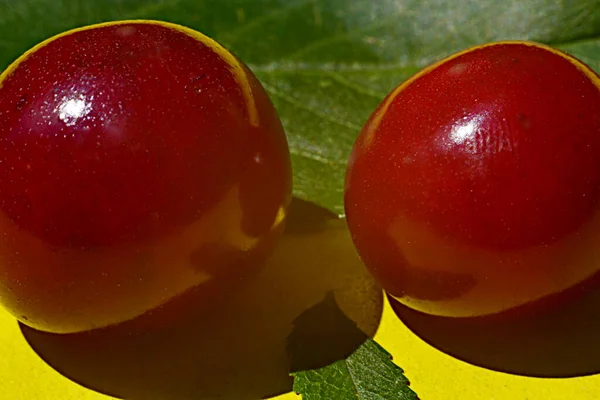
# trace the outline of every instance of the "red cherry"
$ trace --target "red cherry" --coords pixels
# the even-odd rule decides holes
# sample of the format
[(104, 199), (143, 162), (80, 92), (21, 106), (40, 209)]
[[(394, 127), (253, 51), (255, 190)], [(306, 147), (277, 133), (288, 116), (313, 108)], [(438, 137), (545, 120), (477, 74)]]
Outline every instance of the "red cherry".
[(428, 313), (446, 316), (475, 316), (502, 312), (562, 291), (585, 280), (600, 268), (600, 78), (587, 66), (573, 57), (543, 45), (527, 42), (499, 42), (472, 48), (449, 57), (425, 69), (390, 93), (367, 122), (354, 146), (347, 170), (345, 197), (347, 221), (357, 248), (366, 265), (389, 293), (407, 306)]
[(60, 333), (81, 331), (125, 321), (145, 313), (192, 288), (213, 282), (235, 270), (240, 278), (252, 266), (265, 258), (280, 232), (291, 196), (291, 169), (287, 141), (276, 111), (258, 80), (239, 60), (213, 40), (182, 26), (157, 21), (122, 21), (85, 27), (64, 33), (37, 45), (16, 61), (0, 77), (0, 302), (21, 321), (37, 329)]

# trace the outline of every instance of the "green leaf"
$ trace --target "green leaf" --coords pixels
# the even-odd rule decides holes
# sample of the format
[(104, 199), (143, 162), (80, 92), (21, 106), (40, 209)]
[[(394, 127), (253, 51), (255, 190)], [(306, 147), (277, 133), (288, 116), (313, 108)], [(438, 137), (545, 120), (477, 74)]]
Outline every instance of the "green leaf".
[(267, 89), (279, 111), (289, 137), (295, 178), (295, 194), (339, 213), (343, 213), (343, 184), (346, 162), (354, 140), (371, 112), (391, 89), (426, 65), (455, 51), (488, 41), (511, 39), (530, 39), (554, 45), (579, 57), (600, 71), (600, 0), (557, 1), (553, 0), (482, 0), (478, 1), (462, 0), (207, 0), (0, 0), (0, 69), (4, 68), (21, 53), (44, 38), (76, 26), (110, 20), (140, 18), (166, 20), (187, 25), (213, 37), (231, 50), (254, 70)]
[(288, 338), (287, 348), (294, 382), (293, 390), (302, 395), (304, 400), (328, 400), (332, 399), (357, 400), (414, 400), (418, 397), (409, 387), (409, 383), (402, 370), (391, 361), (391, 355), (359, 329), (354, 322), (347, 317), (336, 302), (333, 293), (328, 293), (324, 300), (299, 315), (294, 322), (294, 329)]
[[(0, 69), (4, 68), (24, 51), (47, 37), (77, 26), (117, 19), (158, 19), (184, 24), (215, 38), (251, 67), (265, 86), (278, 110), (287, 132), (293, 160), (295, 195), (343, 214), (343, 182), (347, 158), (353, 143), (366, 119), (389, 91), (428, 64), (463, 48), (490, 41), (513, 39), (533, 40), (553, 45), (578, 57), (600, 72), (600, 0), (557, 1), (553, 0), (454, 0), (93, 0), (0, 0)], [(302, 342), (291, 340), (296, 390), (307, 399), (415, 399), (400, 368), (391, 362), (389, 354), (370, 339), (359, 334), (338, 321), (330, 334), (339, 335), (335, 330), (344, 325), (344, 338), (349, 339), (333, 352), (327, 345), (327, 355), (317, 338)], [(318, 349), (321, 357), (307, 359), (307, 348)], [(299, 321), (298, 330), (306, 323)]]
[(415, 400), (418, 396), (409, 388), (409, 382), (403, 374), (403, 370), (393, 363), (390, 355), (380, 345), (368, 338), (348, 359), (338, 361), (328, 366), (315, 370), (304, 371), (295, 373), (293, 390), (305, 400), (355, 399), (360, 400)]

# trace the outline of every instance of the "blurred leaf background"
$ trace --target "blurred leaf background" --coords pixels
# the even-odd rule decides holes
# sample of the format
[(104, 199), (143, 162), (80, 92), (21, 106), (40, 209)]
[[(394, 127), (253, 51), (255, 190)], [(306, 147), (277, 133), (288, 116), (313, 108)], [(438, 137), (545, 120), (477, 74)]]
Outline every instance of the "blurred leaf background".
[(463, 48), (490, 41), (513, 39), (527, 39), (549, 44), (569, 52), (600, 72), (600, 0), (248, 0), (0, 0), (0, 70), (4, 68), (24, 51), (47, 37), (78, 26), (118, 19), (158, 19), (187, 25), (212, 37), (231, 50), (253, 70), (267, 89), (280, 114), (288, 135), (293, 161), (296, 196), (311, 201), (343, 214), (343, 182), (346, 162), (354, 140), (371, 112), (391, 89), (428, 64)]

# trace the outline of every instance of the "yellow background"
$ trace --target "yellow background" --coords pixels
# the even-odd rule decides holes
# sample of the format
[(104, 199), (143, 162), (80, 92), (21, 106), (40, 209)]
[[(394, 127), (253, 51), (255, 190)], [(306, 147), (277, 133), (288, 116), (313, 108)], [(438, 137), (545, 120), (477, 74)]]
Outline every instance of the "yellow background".
[[(293, 328), (295, 318), (310, 306), (318, 303), (328, 291), (333, 291), (341, 309), (368, 333), (375, 333), (375, 339), (393, 354), (395, 362), (402, 367), (422, 400), (505, 400), (583, 400), (600, 398), (600, 375), (570, 378), (534, 378), (493, 371), (458, 360), (426, 343), (405, 326), (396, 315), (387, 301), (377, 296), (377, 288), (365, 272), (356, 255), (343, 222), (324, 219), (299, 218), (291, 225), (263, 274), (218, 314), (185, 323), (191, 334), (170, 333), (154, 339), (152, 346), (164, 348), (155, 365), (145, 365), (146, 383), (128, 378), (119, 381), (118, 374), (111, 374), (110, 368), (101, 369), (105, 350), (94, 353), (94, 346), (60, 342), (64, 339), (30, 331), (26, 336), (36, 344), (37, 353), (31, 347), (14, 318), (0, 309), (0, 400), (99, 400), (112, 398), (88, 389), (66, 378), (41, 359), (39, 353), (76, 377), (83, 384), (138, 400), (203, 398), (198, 394), (203, 390), (193, 383), (210, 374), (204, 384), (252, 390), (285, 387), (285, 339)], [(600, 362), (594, 342), (600, 343), (597, 327), (593, 320), (598, 319), (595, 306), (598, 302), (595, 293), (558, 316), (549, 318), (542, 329), (563, 333), (543, 337), (549, 352), (566, 340), (582, 341), (580, 358), (590, 361), (581, 368), (591, 368)], [(577, 323), (590, 331), (588, 339), (581, 337), (581, 329), (572, 334), (571, 325)], [(213, 367), (194, 372), (194, 363), (205, 362)], [(289, 393), (275, 397), (281, 400), (298, 399), (296, 395)], [(311, 227), (306, 229), (296, 226), (300, 220), (308, 220)], [(535, 344), (536, 332), (530, 329), (528, 333)], [(126, 353), (127, 349), (116, 346), (115, 353)], [(180, 360), (195, 352), (200, 353), (187, 360)], [(74, 348), (69, 360), (63, 354)], [(178, 370), (169, 367), (169, 362), (176, 362)], [(236, 400), (236, 395), (230, 393), (226, 399)], [(220, 347), (219, 340), (232, 342)], [(206, 328), (209, 324), (217, 327), (211, 330)]]

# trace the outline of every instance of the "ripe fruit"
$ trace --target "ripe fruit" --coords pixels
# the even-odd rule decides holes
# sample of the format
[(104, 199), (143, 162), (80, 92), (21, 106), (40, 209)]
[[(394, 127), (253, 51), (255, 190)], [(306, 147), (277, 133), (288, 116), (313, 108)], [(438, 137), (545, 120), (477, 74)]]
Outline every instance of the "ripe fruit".
[(62, 333), (86, 330), (118, 323), (138, 316), (199, 285), (211, 285), (225, 277), (238, 281), (265, 258), (280, 232), (291, 196), (291, 168), (286, 137), (273, 106), (258, 80), (240, 61), (214, 41), (190, 29), (169, 23), (153, 21), (119, 21), (72, 30), (43, 42), (13, 63), (0, 77), (0, 302), (24, 323), (40, 330)]
[(456, 317), (479, 316), (505, 311), (565, 290), (587, 279), (600, 268), (600, 78), (581, 61), (546, 46), (528, 42), (497, 42), (473, 48), (449, 57), (425, 69), (392, 91), (368, 120), (355, 144), (347, 170), (345, 196), (347, 221), (357, 248), (363, 260), (390, 295), (409, 307), (431, 314)]

